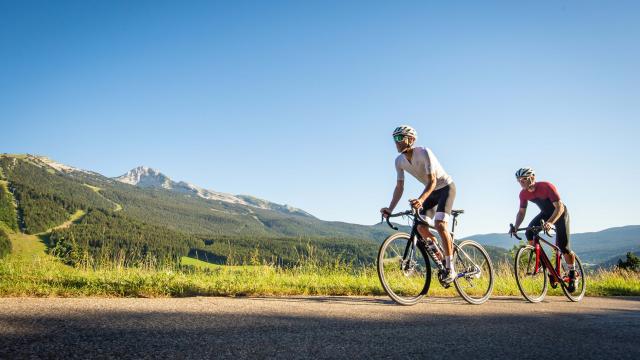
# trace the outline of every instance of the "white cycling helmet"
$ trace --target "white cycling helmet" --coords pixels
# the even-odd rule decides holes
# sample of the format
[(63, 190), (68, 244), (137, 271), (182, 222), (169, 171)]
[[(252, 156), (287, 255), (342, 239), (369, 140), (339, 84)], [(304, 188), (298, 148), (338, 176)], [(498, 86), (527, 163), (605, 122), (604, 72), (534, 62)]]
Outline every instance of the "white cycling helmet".
[(394, 136), (394, 137), (398, 135), (407, 136), (414, 137), (412, 138), (417, 139), (417, 133), (414, 128), (408, 125), (402, 125), (394, 129), (392, 136)]
[(515, 174), (516, 178), (526, 177), (535, 176), (535, 172), (533, 168), (529, 167), (525, 167), (518, 170), (517, 170)]

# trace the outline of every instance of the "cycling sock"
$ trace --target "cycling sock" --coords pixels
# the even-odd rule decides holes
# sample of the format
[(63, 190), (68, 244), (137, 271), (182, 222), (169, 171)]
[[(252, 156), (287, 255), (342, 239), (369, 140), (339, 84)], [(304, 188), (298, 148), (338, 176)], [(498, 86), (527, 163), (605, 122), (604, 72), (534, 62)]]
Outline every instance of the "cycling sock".
[(445, 262), (447, 269), (449, 269), (452, 273), (454, 270), (452, 259), (452, 256), (446, 256), (445, 258)]
[(575, 270), (575, 264), (569, 264), (568, 265), (567, 264), (568, 270)]

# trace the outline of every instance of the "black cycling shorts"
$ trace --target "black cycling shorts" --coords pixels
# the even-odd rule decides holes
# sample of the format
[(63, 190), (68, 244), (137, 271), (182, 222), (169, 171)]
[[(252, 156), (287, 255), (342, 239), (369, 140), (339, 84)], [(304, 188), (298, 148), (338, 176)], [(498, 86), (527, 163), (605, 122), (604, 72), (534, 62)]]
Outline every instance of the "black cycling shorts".
[[(563, 253), (570, 253), (572, 252), (569, 246), (570, 242), (570, 228), (569, 224), (570, 220), (569, 214), (566, 206), (561, 217), (558, 219), (554, 225), (556, 229), (556, 245), (560, 248)], [(542, 220), (547, 221), (551, 217), (552, 213), (547, 213), (541, 212), (530, 222), (529, 226), (540, 226)], [(533, 232), (528, 230), (525, 234), (528, 240), (533, 240), (534, 234)]]
[(424, 202), (422, 206), (421, 214), (425, 215), (427, 211), (435, 207), (436, 209), (436, 213), (435, 220), (440, 220), (447, 221), (451, 213), (456, 194), (456, 188), (453, 182), (448, 185), (440, 189), (433, 191), (430, 195)]

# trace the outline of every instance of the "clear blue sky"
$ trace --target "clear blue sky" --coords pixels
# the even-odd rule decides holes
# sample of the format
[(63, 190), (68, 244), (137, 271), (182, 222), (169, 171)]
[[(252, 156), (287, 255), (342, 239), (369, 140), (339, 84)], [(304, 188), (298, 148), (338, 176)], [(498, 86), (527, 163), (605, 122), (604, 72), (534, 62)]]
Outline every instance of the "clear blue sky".
[[(411, 124), (419, 131), (419, 144), (430, 147), (457, 183), (456, 207), (467, 209), (460, 226), (462, 235), (506, 231), (517, 210), (518, 186), (512, 173), (523, 165), (535, 166), (539, 179), (555, 182), (571, 213), (574, 233), (638, 223), (640, 79), (640, 3), (633, 1), (536, 1), (531, 3), (474, 1), (393, 2), (297, 1), (202, 1), (0, 1), (0, 152), (42, 154), (67, 164), (115, 177), (140, 164), (157, 168), (171, 177), (218, 191), (252, 195), (301, 208), (323, 219), (369, 224), (379, 221), (378, 209), (388, 204), (395, 182), (394, 159), (396, 155), (390, 132), (399, 124)], [(417, 196), (421, 190), (418, 182), (408, 178), (404, 199)], [(536, 215), (532, 204), (527, 218)]]

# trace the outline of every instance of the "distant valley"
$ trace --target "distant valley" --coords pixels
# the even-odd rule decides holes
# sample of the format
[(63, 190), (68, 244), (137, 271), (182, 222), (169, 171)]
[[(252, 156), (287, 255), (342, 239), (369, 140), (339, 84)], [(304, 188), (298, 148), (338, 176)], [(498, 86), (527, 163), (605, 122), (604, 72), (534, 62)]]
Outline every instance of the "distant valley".
[[(629, 226), (619, 227), (607, 229), (597, 232), (579, 233), (571, 234), (571, 247), (580, 257), (585, 263), (596, 264), (605, 263), (610, 264), (613, 258), (624, 258), (627, 251), (640, 252), (640, 225), (631, 225)], [(467, 237), (475, 240), (483, 244), (509, 249), (518, 244), (518, 240), (509, 236), (508, 234), (501, 234), (495, 233), (493, 234), (475, 235)]]

